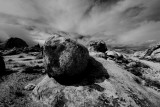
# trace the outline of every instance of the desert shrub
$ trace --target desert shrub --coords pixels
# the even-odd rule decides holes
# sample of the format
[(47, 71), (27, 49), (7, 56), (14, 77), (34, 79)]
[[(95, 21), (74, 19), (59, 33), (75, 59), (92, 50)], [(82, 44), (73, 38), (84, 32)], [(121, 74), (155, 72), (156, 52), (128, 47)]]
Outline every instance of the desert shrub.
[[(37, 74), (32, 73), (34, 74), (32, 74), (20, 73), (14, 73), (10, 75), (9, 75), (4, 78), (5, 80), (2, 82), (0, 82), (0, 94), (1, 92), (0, 99), (0, 107), (29, 107), (30, 104), (30, 107), (34, 107), (31, 102), (32, 102), (29, 96), (30, 92), (31, 91), (26, 91), (24, 88), (24, 87), (27, 83), (36, 79), (42, 76), (43, 75)], [(38, 105), (37, 107), (39, 107)]]

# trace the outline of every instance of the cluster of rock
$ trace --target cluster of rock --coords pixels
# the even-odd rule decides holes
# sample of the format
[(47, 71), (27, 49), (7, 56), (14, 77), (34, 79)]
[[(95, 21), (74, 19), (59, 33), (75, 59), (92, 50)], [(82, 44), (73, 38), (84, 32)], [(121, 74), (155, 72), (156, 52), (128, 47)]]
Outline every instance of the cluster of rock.
[[(55, 91), (57, 93), (58, 89), (60, 91), (62, 87), (66, 87), (63, 85), (73, 85), (71, 86), (78, 85), (82, 85), (92, 84), (96, 81), (101, 81), (107, 78), (109, 78), (109, 76), (107, 72), (100, 63), (90, 56), (89, 53), (88, 49), (82, 45), (67, 37), (65, 37), (65, 34), (54, 34), (53, 37), (52, 37), (47, 40), (46, 41), (44, 45), (44, 63), (46, 71), (46, 73), (49, 75), (37, 85), (32, 94), (33, 94), (34, 100), (39, 100), (37, 98), (43, 89), (44, 88), (51, 87), (52, 89), (52, 86), (49, 86), (54, 84), (57, 87)], [(56, 106), (60, 105), (66, 102), (61, 102), (57, 105), (57, 101), (51, 101), (51, 102), (56, 104), (50, 104)], [(51, 94), (51, 96), (54, 95), (52, 100), (56, 100), (57, 98), (55, 97), (59, 97), (62, 95), (58, 96), (56, 95), (58, 94)], [(46, 83), (47, 87), (43, 87)], [(42, 89), (39, 90), (38, 87), (41, 87)], [(88, 89), (90, 88), (87, 85)], [(59, 93), (62, 94), (64, 93)]]
[[(45, 42), (44, 47), (44, 64), (46, 71), (47, 75), (43, 78), (43, 80), (35, 86), (34, 84), (30, 84), (25, 87), (26, 90), (33, 90), (31, 94), (33, 100), (37, 102), (45, 104), (49, 107), (83, 107), (127, 107), (131, 106), (140, 107), (156, 107), (154, 101), (157, 102), (156, 98), (152, 95), (148, 94), (146, 90), (140, 87), (139, 78), (138, 79), (139, 74), (134, 74), (135, 71), (131, 72), (133, 75), (118, 67), (110, 62), (105, 59), (111, 59), (120, 64), (125, 66), (123, 67), (128, 70), (131, 68), (138, 68), (142, 67), (141, 63), (133, 61), (126, 56), (114, 51), (108, 51), (107, 47), (105, 43), (106, 42), (98, 41), (91, 42), (88, 46), (89, 51), (83, 46), (71, 39), (67, 37), (65, 37), (66, 33), (61, 34), (55, 34)], [(100, 56), (102, 58), (96, 58)], [(87, 82), (91, 80), (93, 82)], [(94, 58), (91, 56), (96, 56)]]
[(43, 47), (42, 47), (38, 44), (36, 45), (31, 47), (27, 47), (23, 48), (22, 52), (24, 53), (35, 52), (42, 52), (43, 51)]
[(95, 41), (90, 41), (87, 46), (88, 46), (88, 50), (90, 51), (90, 55), (93, 56), (99, 57), (107, 59), (107, 58), (115, 60), (120, 59), (122, 60), (123, 59), (123, 55), (120, 53), (113, 51), (108, 50), (106, 43), (102, 40), (97, 40)]
[(160, 62), (160, 45), (158, 42), (158, 44), (150, 46), (145, 52), (136, 52), (134, 55), (134, 57), (137, 57), (141, 59), (144, 59), (152, 61)]
[(91, 51), (95, 51), (104, 53), (108, 50), (106, 44), (103, 40), (93, 40), (95, 41), (90, 41), (88, 44), (88, 50)]

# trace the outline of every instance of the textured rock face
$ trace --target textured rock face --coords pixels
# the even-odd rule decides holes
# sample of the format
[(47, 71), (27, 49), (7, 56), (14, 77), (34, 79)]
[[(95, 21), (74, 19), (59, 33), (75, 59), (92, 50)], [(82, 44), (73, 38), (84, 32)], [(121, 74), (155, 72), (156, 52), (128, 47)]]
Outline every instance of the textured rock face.
[(114, 51), (106, 51), (105, 54), (109, 57), (114, 58), (118, 58), (118, 54)]
[(0, 76), (2, 76), (5, 72), (5, 63), (2, 56), (0, 54)]
[[(96, 60), (103, 64), (105, 70), (106, 68), (110, 76), (110, 79), (104, 79), (104, 81), (99, 81), (89, 85), (79, 85), (65, 86), (61, 85), (54, 80), (54, 78), (50, 78), (47, 76), (35, 87), (32, 93), (32, 97), (34, 101), (39, 102), (40, 102), (47, 105), (47, 107), (159, 107), (160, 102), (159, 104), (160, 97), (157, 96), (157, 93), (153, 93), (153, 91), (138, 83), (134, 80), (138, 77), (131, 74), (127, 71), (124, 70), (113, 62), (111, 61), (107, 61), (101, 58), (96, 58)], [(99, 71), (101, 70), (103, 69), (99, 69)]]
[(155, 51), (160, 48), (160, 43), (157, 44), (152, 46), (146, 51), (146, 52), (144, 56), (149, 56)]
[(107, 51), (108, 50), (106, 45), (104, 41), (100, 40), (96, 40), (98, 41), (90, 41), (88, 45), (90, 51), (92, 51), (103, 52), (103, 53)]
[[(68, 77), (81, 74), (81, 73), (85, 71), (86, 68), (88, 63), (89, 54), (88, 49), (83, 46), (68, 38), (66, 38), (65, 39), (65, 34), (62, 35), (56, 34), (55, 33), (54, 37), (49, 38), (45, 43), (44, 46), (44, 61), (46, 69), (46, 72), (50, 75), (48, 76), (55, 77)], [(63, 35), (64, 37), (62, 37)]]
[(11, 38), (7, 40), (4, 47), (6, 49), (10, 49), (15, 47), (16, 48), (28, 47), (27, 43), (23, 40), (19, 38)]

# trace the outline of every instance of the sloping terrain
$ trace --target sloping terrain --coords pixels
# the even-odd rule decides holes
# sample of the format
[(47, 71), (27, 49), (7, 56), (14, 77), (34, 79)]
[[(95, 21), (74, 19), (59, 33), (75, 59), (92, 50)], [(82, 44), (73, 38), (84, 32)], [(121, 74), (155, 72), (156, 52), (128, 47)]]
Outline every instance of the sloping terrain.
[(160, 94), (154, 90), (148, 87), (144, 86), (143, 85), (140, 78), (123, 69), (118, 65), (114, 62), (110, 60), (106, 60), (101, 58), (96, 58), (97, 61), (101, 62), (106, 70), (110, 76), (110, 78), (108, 79), (103, 79), (94, 83), (94, 84), (82, 86), (81, 85), (75, 86), (63, 86), (57, 83), (54, 79), (47, 76), (37, 85), (32, 94), (33, 94), (33, 99), (36, 101), (41, 102), (49, 106), (58, 106), (63, 107), (61, 106), (74, 107), (91, 107), (95, 106), (102, 107), (157, 107), (159, 106)]
[[(29, 52), (27, 53), (22, 53), (14, 55), (8, 55), (4, 56), (4, 60), (6, 64), (6, 74), (0, 78), (0, 93), (2, 93), (0, 97), (0, 106), (5, 107), (51, 107), (49, 106), (58, 107), (159, 107), (160, 103), (159, 101), (160, 99), (160, 83), (159, 79), (160, 73), (159, 74), (160, 68), (159, 63), (136, 58), (126, 54), (121, 58), (112, 57), (111, 59), (108, 55), (108, 59), (101, 53), (93, 53), (93, 58), (96, 62), (88, 69), (92, 76), (89, 76), (81, 82), (76, 84), (64, 85), (60, 84), (54, 79), (47, 76), (44, 72), (44, 68), (43, 61), (42, 57), (39, 58), (40, 52)], [(109, 77), (102, 76), (92, 81), (94, 76), (98, 75), (104, 71)], [(25, 87), (33, 83), (32, 87), (27, 88)], [(93, 69), (93, 74), (91, 73)], [(105, 58), (99, 58), (103, 57)]]

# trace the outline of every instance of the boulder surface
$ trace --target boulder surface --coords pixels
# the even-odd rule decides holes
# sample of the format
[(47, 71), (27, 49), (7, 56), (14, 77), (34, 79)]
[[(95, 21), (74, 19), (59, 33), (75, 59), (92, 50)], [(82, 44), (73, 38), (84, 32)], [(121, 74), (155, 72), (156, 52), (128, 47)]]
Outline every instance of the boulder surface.
[(89, 54), (88, 49), (74, 41), (69, 38), (67, 38), (66, 34), (54, 34), (54, 36), (50, 38), (45, 42), (44, 47), (44, 60), (46, 71), (47, 72), (49, 76), (56, 78), (63, 77), (63, 79), (66, 77), (71, 78), (76, 75), (78, 75), (84, 72), (87, 66), (89, 57)]
[(19, 38), (13, 37), (15, 38), (11, 37), (13, 38), (10, 38), (5, 42), (4, 47), (6, 49), (19, 48), (21, 48), (28, 47), (27, 43), (23, 40)]
[(88, 44), (89, 51), (93, 51), (100, 52), (104, 53), (108, 50), (106, 44), (103, 40), (93, 40), (95, 41), (90, 41)]

